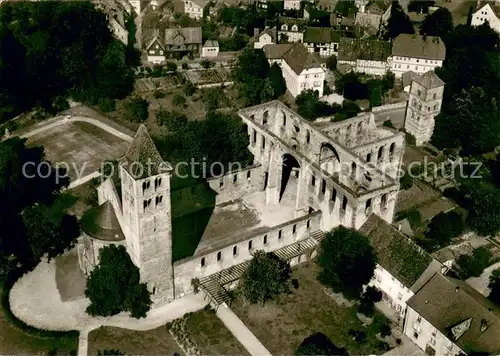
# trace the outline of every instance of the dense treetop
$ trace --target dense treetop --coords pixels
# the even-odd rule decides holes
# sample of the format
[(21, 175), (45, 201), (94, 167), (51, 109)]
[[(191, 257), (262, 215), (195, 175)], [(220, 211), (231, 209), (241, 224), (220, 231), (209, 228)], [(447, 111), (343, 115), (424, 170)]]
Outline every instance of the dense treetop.
[(133, 84), (133, 74), (123, 45), (112, 37), (105, 14), (95, 8), (91, 2), (85, 1), (68, 2), (58, 1), (6, 3), (0, 6), (0, 120), (3, 121), (25, 110), (37, 105), (49, 108), (54, 97), (72, 92), (78, 99), (96, 104), (98, 100), (106, 97), (117, 98), (123, 97), (131, 91)]

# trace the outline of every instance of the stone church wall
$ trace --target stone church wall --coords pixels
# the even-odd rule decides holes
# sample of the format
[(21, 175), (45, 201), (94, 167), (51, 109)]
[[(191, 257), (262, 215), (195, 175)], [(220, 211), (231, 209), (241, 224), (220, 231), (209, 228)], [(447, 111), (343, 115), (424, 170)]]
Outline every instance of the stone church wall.
[(263, 189), (264, 179), (265, 179), (263, 167), (259, 165), (255, 166), (256, 165), (232, 172), (220, 177), (209, 179), (207, 180), (211, 188), (217, 193), (216, 204), (220, 204), (237, 199), (249, 194)]
[[(191, 280), (194, 278), (201, 278), (215, 273), (251, 259), (252, 253), (258, 250), (263, 250), (267, 252), (273, 251), (291, 244), (299, 240), (306, 238), (312, 232), (320, 229), (320, 224), (321, 214), (316, 212), (305, 216), (265, 230), (261, 231), (250, 237), (245, 237), (240, 241), (236, 241), (231, 245), (218, 248), (198, 256), (189, 257), (174, 263), (174, 271), (175, 293), (176, 298), (188, 293), (192, 292)], [(293, 263), (298, 263), (296, 258)]]

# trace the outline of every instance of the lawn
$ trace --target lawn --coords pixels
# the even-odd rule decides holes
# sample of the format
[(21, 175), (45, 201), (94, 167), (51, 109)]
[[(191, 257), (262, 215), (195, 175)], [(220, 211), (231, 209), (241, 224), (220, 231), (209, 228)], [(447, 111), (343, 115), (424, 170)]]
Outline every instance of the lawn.
[[(382, 314), (376, 314), (373, 323), (367, 327), (363, 327), (361, 322), (356, 315), (356, 306), (349, 307), (339, 306), (333, 298), (325, 293), (323, 287), (317, 280), (318, 267), (313, 263), (308, 263), (293, 270), (292, 278), (297, 278), (299, 282), (299, 288), (277, 302), (267, 302), (264, 306), (256, 305), (246, 306), (239, 300), (234, 301), (231, 308), (272, 354), (292, 355), (303, 340), (315, 332), (320, 332), (324, 334), (338, 347), (345, 347), (351, 355), (384, 353), (378, 347), (379, 340), (375, 336), (378, 332), (379, 326), (387, 321)], [(361, 345), (356, 343), (348, 333), (348, 329), (363, 330), (366, 334), (366, 342)]]
[(53, 165), (60, 164), (64, 167), (69, 168), (69, 175), (72, 181), (92, 173), (100, 169), (102, 162), (107, 159), (116, 159), (124, 154), (129, 145), (129, 143), (91, 124), (83, 122), (71, 122), (62, 124), (37, 134), (27, 139), (30, 146), (44, 145), (46, 155)]
[(249, 355), (247, 351), (225, 326), (222, 322), (216, 315), (213, 309), (206, 308), (195, 313), (191, 313), (186, 316), (186, 329), (190, 339), (197, 345), (202, 354), (207, 355)]
[[(65, 355), (74, 354), (75, 356), (78, 348), (78, 337), (66, 336), (61, 337), (43, 338), (36, 337), (26, 333), (11, 324), (8, 320), (4, 309), (0, 306), (0, 354), (3, 355), (34, 355), (47, 354), (49, 351), (59, 355)], [(0, 283), (0, 290), (2, 287)]]
[(115, 349), (130, 355), (162, 355), (169, 356), (175, 354), (184, 355), (183, 351), (171, 335), (164, 325), (155, 329), (144, 331), (137, 331), (124, 329), (113, 327), (102, 327), (91, 332), (88, 338), (88, 354), (93, 355), (97, 354), (98, 350), (111, 349)]

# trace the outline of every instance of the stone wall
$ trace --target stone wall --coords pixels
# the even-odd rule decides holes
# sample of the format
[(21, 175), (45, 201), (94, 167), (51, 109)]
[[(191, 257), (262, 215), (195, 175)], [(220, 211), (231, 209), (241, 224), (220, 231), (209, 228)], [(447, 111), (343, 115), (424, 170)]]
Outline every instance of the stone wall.
[(237, 199), (249, 194), (264, 189), (264, 171), (261, 165), (256, 165), (229, 173), (220, 177), (207, 179), (211, 189), (217, 193), (216, 204), (220, 204)]
[(206, 252), (197, 256), (189, 257), (174, 263), (175, 296), (179, 297), (192, 291), (191, 280), (194, 278), (201, 278), (215, 273), (251, 259), (253, 251), (260, 250), (270, 252), (291, 244), (297, 241), (308, 237), (310, 233), (320, 228), (320, 222), (321, 216), (318, 212), (299, 218), (271, 228), (267, 228), (250, 237), (246, 237), (240, 241), (236, 241), (231, 245), (219, 249)]

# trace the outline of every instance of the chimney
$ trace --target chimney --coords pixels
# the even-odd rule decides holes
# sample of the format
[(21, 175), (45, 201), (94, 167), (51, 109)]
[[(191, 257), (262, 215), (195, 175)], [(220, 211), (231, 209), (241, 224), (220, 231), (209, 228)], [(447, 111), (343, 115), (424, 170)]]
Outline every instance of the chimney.
[(460, 290), (461, 289), (457, 286), (455, 289), (455, 293), (456, 291), (458, 293)]
[(401, 224), (398, 224), (398, 231), (401, 231)]
[(430, 302), (427, 300), (426, 299), (425, 304), (428, 304)]

